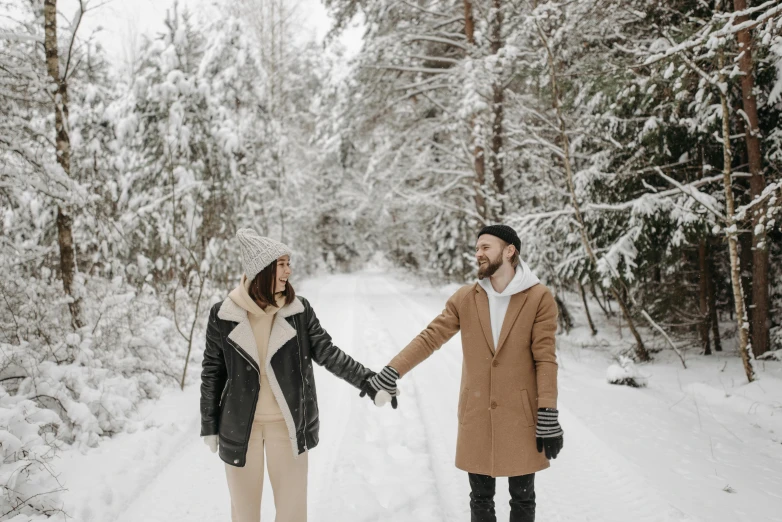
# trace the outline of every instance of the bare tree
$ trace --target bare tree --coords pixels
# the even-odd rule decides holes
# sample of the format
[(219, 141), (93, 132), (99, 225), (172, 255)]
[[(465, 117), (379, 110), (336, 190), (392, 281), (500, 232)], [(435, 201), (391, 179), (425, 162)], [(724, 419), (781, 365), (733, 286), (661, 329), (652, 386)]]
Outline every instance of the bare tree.
[[(182, 374), (180, 382), (180, 389), (184, 390), (191, 353), (196, 334), (196, 328), (201, 319), (200, 314), (201, 307), (204, 297), (204, 292), (211, 275), (213, 263), (203, 263), (209, 255), (206, 251), (200, 265), (196, 270), (188, 270), (184, 269), (178, 280), (184, 277), (187, 282), (183, 285), (178, 285), (174, 287), (171, 296), (171, 304), (175, 325), (177, 331), (187, 344), (187, 350)], [(194, 301), (194, 310), (192, 316), (188, 318), (187, 323), (181, 327), (177, 307), (180, 287), (185, 293), (186, 297), (190, 297), (189, 287), (191, 284), (190, 278), (195, 275), (197, 287), (197, 292)], [(192, 249), (187, 248), (188, 255), (195, 258), (196, 254)], [(201, 270), (203, 265), (209, 266), (206, 270)]]
[[(65, 69), (61, 75), (57, 31), (57, 0), (44, 0), (44, 23), (45, 33), (44, 44), (48, 74), (52, 82), (51, 92), (55, 119), (55, 133), (56, 161), (67, 177), (71, 178), (71, 145), (67, 126), (68, 118), (68, 74), (76, 31), (74, 30), (68, 52)], [(71, 210), (62, 203), (57, 206), (57, 227), (60, 256), (60, 270), (64, 289), (71, 299), (69, 306), (73, 328), (81, 328), (84, 324), (81, 314), (80, 300), (74, 293), (74, 277), (76, 272), (75, 251), (72, 226)], [(84, 10), (83, 2), (80, 1), (78, 20), (83, 16)]]
[(747, 378), (751, 383), (755, 377), (749, 343), (749, 325), (746, 319), (746, 312), (741, 284), (740, 264), (738, 252), (737, 223), (735, 219), (735, 205), (731, 177), (731, 170), (732, 154), (730, 140), (730, 130), (729, 113), (727, 99), (727, 86), (725, 82), (724, 67), (724, 53), (721, 52), (719, 57), (720, 75), (720, 94), (722, 114), (723, 162), (723, 182), (726, 200), (727, 224), (726, 231), (730, 257), (732, 286), (739, 337), (739, 349)]
[(138, 4), (123, 4), (120, 14), (123, 21), (123, 25), (119, 31), (119, 37), (123, 62), (122, 67), (128, 80), (132, 80), (140, 65), (141, 55), (141, 34), (139, 29), (140, 15)]

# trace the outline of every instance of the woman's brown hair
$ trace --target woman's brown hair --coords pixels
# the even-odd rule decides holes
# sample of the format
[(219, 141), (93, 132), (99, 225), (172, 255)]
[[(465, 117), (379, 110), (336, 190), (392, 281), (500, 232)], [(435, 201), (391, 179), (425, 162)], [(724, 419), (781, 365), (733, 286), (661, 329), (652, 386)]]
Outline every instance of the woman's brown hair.
[[(275, 260), (256, 275), (250, 284), (248, 292), (250, 296), (263, 310), (268, 306), (276, 306), (276, 301), (274, 295), (276, 287), (276, 273), (278, 260)], [(285, 305), (292, 303), (295, 298), (295, 292), (290, 282), (286, 282), (286, 286), (283, 294), (285, 297)]]

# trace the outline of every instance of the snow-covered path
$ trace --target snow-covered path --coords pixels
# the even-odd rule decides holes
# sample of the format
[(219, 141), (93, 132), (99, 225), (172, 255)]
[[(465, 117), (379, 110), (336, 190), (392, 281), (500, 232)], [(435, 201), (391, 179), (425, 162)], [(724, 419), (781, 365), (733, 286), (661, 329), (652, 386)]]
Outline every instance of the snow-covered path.
[[(764, 514), (782, 512), (782, 499), (761, 492), (741, 489), (735, 494), (723, 492), (724, 482), (763, 472), (769, 491), (780, 491), (782, 476), (779, 461), (770, 464), (767, 458), (781, 457), (782, 451), (770, 446), (747, 462), (746, 473), (705, 483), (696, 473), (711, 466), (718, 475), (734, 466), (719, 470), (716, 454), (728, 443), (726, 433), (678, 434), (676, 422), (656, 417), (672, 410), (667, 398), (650, 389), (642, 391), (608, 386), (571, 346), (561, 346), (560, 407), (566, 447), (550, 469), (537, 475), (538, 520), (546, 522), (680, 521), (723, 520), (727, 522), (770, 520)], [(312, 522), (368, 522), (372, 521), (445, 522), (469, 520), (467, 475), (454, 467), (457, 401), (461, 362), (459, 335), (401, 381), (400, 409), (377, 408), (348, 385), (316, 366), (316, 377), (321, 415), (320, 445), (310, 454), (309, 511)], [(199, 441), (197, 416), (198, 386), (193, 384), (175, 400), (181, 420), (170, 435), (178, 441), (165, 450), (135, 453), (148, 469), (139, 480), (127, 479), (125, 493), (101, 499), (91, 495), (93, 506), (73, 513), (87, 522), (111, 519), (121, 522), (229, 522), (229, 503), (222, 462)], [(367, 272), (309, 280), (297, 291), (310, 299), (321, 321), (338, 346), (377, 371), (443, 309), (448, 292), (402, 283), (381, 272)], [(99, 452), (106, 461), (133, 445), (133, 434), (119, 441), (111, 441)], [(498, 480), (498, 520), (508, 520), (507, 481)], [(116, 472), (100, 475), (107, 492), (123, 488), (121, 465)], [(263, 520), (272, 521), (274, 510), (269, 480), (264, 487)], [(697, 435), (710, 457), (687, 447)], [(90, 488), (89, 480), (84, 478), (74, 487)], [(132, 457), (123, 467), (132, 476)], [(610, 426), (620, 426), (617, 443)], [(645, 411), (639, 413), (634, 405), (639, 398)], [(625, 418), (613, 409), (628, 407)], [(646, 440), (626, 440), (651, 434)]]

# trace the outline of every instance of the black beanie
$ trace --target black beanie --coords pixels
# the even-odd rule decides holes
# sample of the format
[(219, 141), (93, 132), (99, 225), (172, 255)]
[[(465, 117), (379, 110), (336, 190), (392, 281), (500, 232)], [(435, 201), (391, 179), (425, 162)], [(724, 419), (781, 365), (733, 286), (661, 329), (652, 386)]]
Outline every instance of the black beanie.
[(490, 225), (482, 228), (478, 234), (478, 237), (485, 234), (493, 235), (512, 245), (516, 248), (517, 253), (520, 253), (520, 249), (521, 243), (519, 238), (515, 231), (510, 227), (506, 225)]

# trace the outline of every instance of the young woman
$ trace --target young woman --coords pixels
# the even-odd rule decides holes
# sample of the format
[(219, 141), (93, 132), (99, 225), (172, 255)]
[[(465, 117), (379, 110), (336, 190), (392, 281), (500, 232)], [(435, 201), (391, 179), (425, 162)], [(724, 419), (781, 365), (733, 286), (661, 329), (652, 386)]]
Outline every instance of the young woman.
[(321, 325), (307, 300), (296, 296), (288, 279), (291, 273), (289, 249), (281, 243), (260, 236), (250, 229), (240, 229), (237, 234), (241, 247), (241, 258), (244, 274), (241, 282), (224, 301), (213, 306), (209, 317), (203, 363), (200, 408), (202, 421), (201, 434), (206, 444), (224, 460), (231, 501), (232, 522), (259, 522), (265, 458), (274, 495), (277, 522), (305, 522), (307, 517), (307, 452), (318, 444), (319, 419), (312, 360), (359, 389), (368, 387), (365, 380), (376, 375), (336, 347)]

